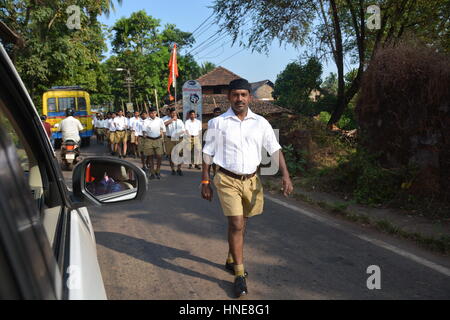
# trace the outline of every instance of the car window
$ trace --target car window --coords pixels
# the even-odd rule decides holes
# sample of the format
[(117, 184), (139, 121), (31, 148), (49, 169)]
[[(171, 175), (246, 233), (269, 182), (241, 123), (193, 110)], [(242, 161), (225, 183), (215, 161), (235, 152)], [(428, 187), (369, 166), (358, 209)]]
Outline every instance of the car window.
[(35, 162), (32, 156), (32, 152), (27, 151), (26, 144), (24, 144), (24, 138), (19, 135), (11, 119), (12, 118), (7, 112), (5, 107), (2, 102), (0, 105), (0, 125), (6, 132), (13, 143), (15, 145), (18, 158), (25, 177), (28, 178), (29, 173), (30, 169), (30, 161), (31, 163)]
[(55, 208), (50, 208), (47, 204), (46, 197), (50, 198), (51, 194), (49, 191), (49, 180), (46, 174), (47, 171), (45, 163), (39, 163), (27, 139), (27, 133), (23, 132), (15, 119), (9, 109), (7, 103), (0, 98), (0, 125), (7, 133), (15, 148), (20, 165), (23, 171), (23, 175), (31, 191), (30, 197), (32, 197), (36, 206), (35, 210), (36, 214), (35, 219), (41, 220), (47, 233), (51, 245), (53, 245), (54, 236), (56, 231), (58, 218), (60, 213), (60, 208), (52, 205)]

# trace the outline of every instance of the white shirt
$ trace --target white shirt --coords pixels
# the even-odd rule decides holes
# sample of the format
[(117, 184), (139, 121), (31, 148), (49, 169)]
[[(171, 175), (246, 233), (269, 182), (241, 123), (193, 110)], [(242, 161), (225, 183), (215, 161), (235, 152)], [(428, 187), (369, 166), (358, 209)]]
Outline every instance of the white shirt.
[(202, 152), (214, 158), (214, 163), (223, 168), (239, 175), (250, 174), (255, 173), (262, 160), (263, 147), (271, 155), (281, 149), (273, 129), (269, 122), (264, 118), (254, 113), (249, 108), (247, 117), (242, 122), (235, 114), (231, 107), (228, 111), (220, 116), (209, 121), (209, 127), (206, 136), (206, 143)]
[(143, 122), (142, 126), (142, 130), (144, 134), (148, 137), (155, 138), (157, 138), (161, 136), (161, 131), (166, 133), (166, 128), (162, 119), (158, 117), (155, 117), (155, 119), (148, 118)]
[(165, 116), (161, 119), (165, 122), (170, 120), (171, 118), (171, 117), (167, 115)]
[(145, 119), (144, 121), (141, 117), (138, 122), (135, 125), (135, 136), (140, 137), (138, 136), (143, 136), (143, 126)]
[(112, 118), (110, 119), (108, 119), (108, 128), (110, 132), (114, 132), (116, 131), (116, 127), (113, 124), (113, 122), (115, 118), (114, 119)]
[(102, 119), (104, 120), (99, 120), (99, 123), (98, 127), (101, 128), (107, 128), (108, 121), (106, 120), (108, 119)]
[(84, 130), (83, 126), (79, 120), (71, 116), (65, 119), (60, 123), (59, 127), (62, 133), (62, 137), (63, 141), (72, 140), (76, 142), (77, 143), (79, 143), (81, 139), (79, 133), (80, 131)]
[(189, 136), (197, 136), (201, 133), (202, 129), (202, 122), (197, 119), (193, 119), (195, 120), (193, 121), (189, 119), (185, 122), (185, 129), (187, 132)]
[(128, 120), (126, 117), (122, 116), (123, 117), (116, 116), (113, 122), (116, 129), (116, 131), (123, 131), (127, 129), (128, 121)]
[(140, 120), (141, 122), (141, 118), (139, 116), (138, 118), (134, 117), (129, 119), (129, 129), (133, 131), (136, 131), (136, 127), (139, 122)]
[(167, 135), (169, 138), (170, 136), (172, 141), (178, 141), (180, 137), (184, 134), (185, 130), (185, 127), (183, 121), (179, 119), (178, 119), (167, 126)]

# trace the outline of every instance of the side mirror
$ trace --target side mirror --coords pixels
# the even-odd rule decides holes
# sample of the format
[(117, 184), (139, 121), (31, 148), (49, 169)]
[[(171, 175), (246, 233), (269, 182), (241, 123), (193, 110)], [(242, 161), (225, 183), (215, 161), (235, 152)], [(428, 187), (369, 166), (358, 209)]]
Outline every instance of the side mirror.
[(107, 157), (93, 157), (85, 159), (74, 168), (72, 182), (73, 180), (73, 193), (77, 202), (83, 202), (84, 205), (89, 205), (100, 206), (110, 204), (143, 199), (147, 191), (147, 178), (144, 172), (132, 163), (123, 160)]

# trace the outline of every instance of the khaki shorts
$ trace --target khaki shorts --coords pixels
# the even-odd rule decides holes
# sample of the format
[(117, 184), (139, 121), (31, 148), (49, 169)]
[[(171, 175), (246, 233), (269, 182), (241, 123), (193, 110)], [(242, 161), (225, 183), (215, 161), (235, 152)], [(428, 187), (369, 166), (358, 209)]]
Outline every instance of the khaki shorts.
[(125, 131), (116, 131), (115, 134), (115, 142), (116, 144), (123, 143), (127, 143), (127, 132)]
[(171, 156), (172, 154), (173, 149), (180, 143), (182, 143), (182, 141), (175, 141), (171, 140), (171, 138), (166, 137), (165, 139), (165, 143), (166, 151), (167, 155)]
[(137, 139), (137, 148), (138, 154), (139, 154), (143, 153), (144, 149), (144, 143), (146, 139), (144, 137), (140, 136), (135, 138)]
[(110, 136), (108, 137), (111, 144), (115, 144), (116, 143), (115, 132), (113, 131), (109, 131), (108, 135)]
[(230, 177), (222, 172), (218, 171), (214, 178), (214, 184), (216, 188), (223, 211), (225, 216), (243, 216), (247, 218), (259, 215), (263, 213), (264, 201), (264, 195), (262, 183), (258, 175), (256, 175), (252, 178), (244, 181)]
[(143, 152), (145, 156), (151, 156), (155, 155), (162, 156), (163, 154), (163, 141), (161, 138), (157, 140), (155, 140), (147, 138), (143, 138)]
[(137, 144), (138, 142), (138, 140), (135, 134), (135, 131), (129, 131), (130, 135), (128, 142), (129, 140), (131, 144)]
[(96, 133), (99, 137), (100, 136), (104, 135), (104, 129), (102, 128), (98, 128), (96, 129)]

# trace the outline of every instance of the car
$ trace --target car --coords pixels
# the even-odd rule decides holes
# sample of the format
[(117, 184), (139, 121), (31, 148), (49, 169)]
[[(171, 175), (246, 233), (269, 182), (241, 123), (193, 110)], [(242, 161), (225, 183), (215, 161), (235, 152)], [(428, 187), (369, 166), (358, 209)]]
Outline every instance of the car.
[(147, 191), (147, 178), (141, 169), (126, 161), (106, 157), (86, 158), (74, 168), (71, 189), (66, 184), (61, 169), (49, 139), (45, 132), (37, 111), (26, 89), (2, 44), (0, 46), (0, 150), (0, 299), (22, 299), (101, 300), (107, 298), (97, 256), (95, 236), (88, 209), (94, 206), (113, 206), (142, 199)]

